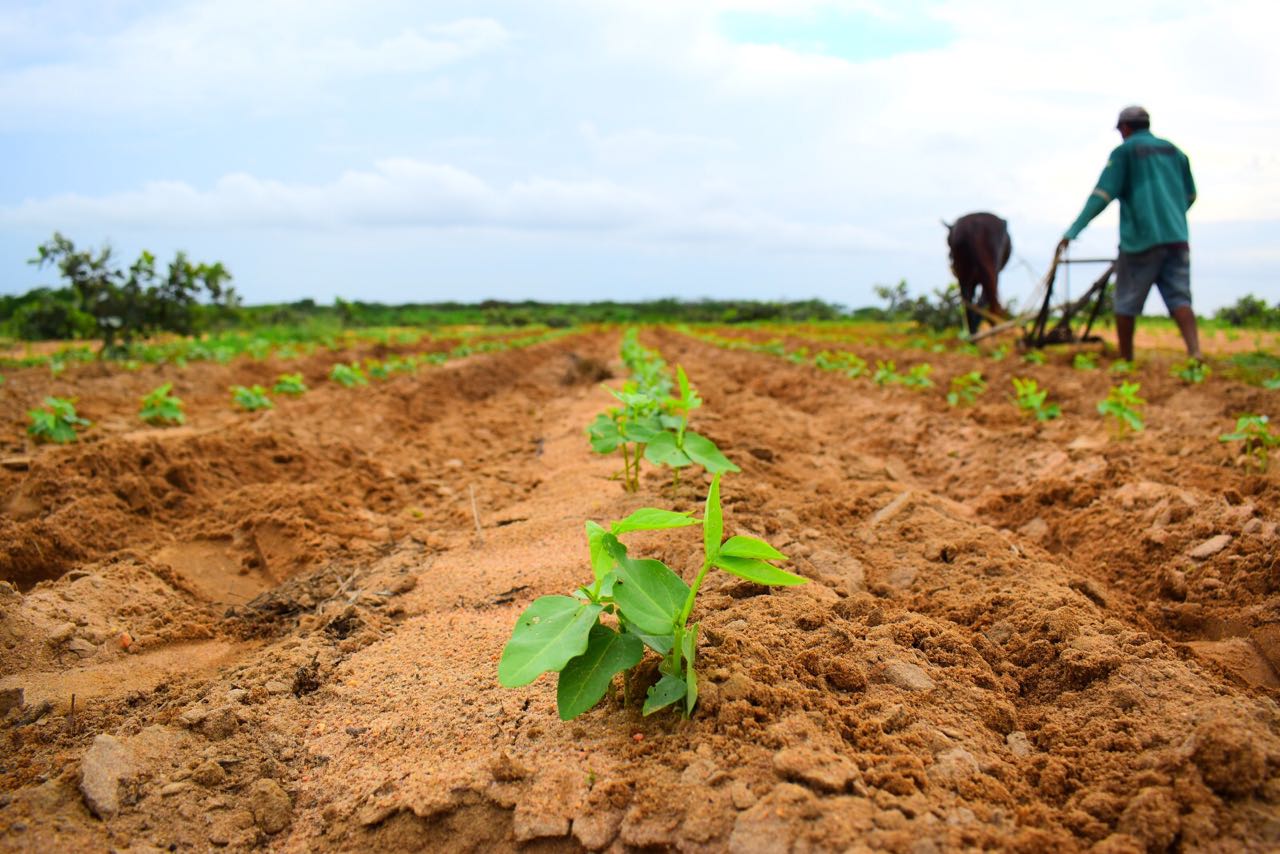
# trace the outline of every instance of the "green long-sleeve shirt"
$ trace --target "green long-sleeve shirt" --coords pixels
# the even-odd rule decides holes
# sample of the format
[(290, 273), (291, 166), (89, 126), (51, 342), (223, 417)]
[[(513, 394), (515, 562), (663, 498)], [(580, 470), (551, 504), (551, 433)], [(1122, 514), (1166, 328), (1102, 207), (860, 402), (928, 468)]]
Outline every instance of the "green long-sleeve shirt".
[(1133, 132), (1113, 153), (1079, 216), (1063, 236), (1072, 240), (1114, 199), (1120, 200), (1120, 250), (1129, 253), (1140, 252), (1158, 245), (1188, 242), (1186, 212), (1196, 199), (1196, 190), (1186, 155), (1170, 142), (1154, 136), (1147, 129)]

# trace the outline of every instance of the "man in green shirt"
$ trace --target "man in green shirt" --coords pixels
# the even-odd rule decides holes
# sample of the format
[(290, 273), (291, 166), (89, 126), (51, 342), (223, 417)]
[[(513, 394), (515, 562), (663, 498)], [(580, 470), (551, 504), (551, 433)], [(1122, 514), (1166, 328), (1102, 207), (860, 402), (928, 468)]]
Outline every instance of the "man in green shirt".
[(1152, 284), (1157, 285), (1168, 310), (1180, 329), (1189, 357), (1200, 359), (1196, 318), (1191, 305), (1188, 233), (1186, 213), (1197, 196), (1187, 157), (1172, 143), (1151, 135), (1149, 114), (1143, 107), (1133, 106), (1122, 109), (1116, 126), (1124, 141), (1112, 152), (1094, 190), (1075, 222), (1065, 233), (1059, 245), (1060, 252), (1114, 199), (1120, 200), (1120, 242), (1114, 302), (1120, 355), (1123, 359), (1132, 361), (1135, 318), (1141, 313)]

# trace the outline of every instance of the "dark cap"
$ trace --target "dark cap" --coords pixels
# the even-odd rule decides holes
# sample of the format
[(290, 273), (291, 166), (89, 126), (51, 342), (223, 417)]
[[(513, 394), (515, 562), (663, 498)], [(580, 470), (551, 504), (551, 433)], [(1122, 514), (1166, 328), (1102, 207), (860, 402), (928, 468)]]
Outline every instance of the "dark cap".
[(1124, 108), (1120, 113), (1117, 122), (1117, 129), (1121, 124), (1137, 125), (1150, 124), (1150, 116), (1146, 109), (1137, 105)]

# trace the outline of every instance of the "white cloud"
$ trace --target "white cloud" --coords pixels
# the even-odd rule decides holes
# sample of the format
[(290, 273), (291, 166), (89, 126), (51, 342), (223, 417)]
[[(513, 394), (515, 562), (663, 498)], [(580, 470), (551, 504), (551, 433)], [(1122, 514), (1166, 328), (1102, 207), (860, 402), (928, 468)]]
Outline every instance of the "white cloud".
[(874, 229), (845, 224), (794, 221), (736, 202), (726, 207), (724, 195), (713, 188), (707, 194), (694, 189), (682, 196), (663, 195), (598, 179), (574, 181), (535, 176), (500, 187), (457, 167), (402, 158), (380, 161), (369, 171), (348, 171), (326, 185), (291, 184), (240, 173), (226, 175), (205, 192), (178, 181), (151, 182), (136, 190), (97, 196), (66, 194), (0, 207), (0, 225), (23, 230), (81, 229), (300, 229), (383, 228), (484, 229), (514, 232), (610, 232), (639, 239), (685, 242), (705, 241), (739, 243), (745, 248), (796, 251), (850, 252), (891, 247), (894, 243)]
[(373, 4), (287, 0), (220, 0), (216, 3), (187, 3), (160, 14), (138, 18), (91, 39), (79, 37), (60, 11), (43, 20), (28, 20), (12, 34), (0, 34), (0, 47), (17, 50), (30, 42), (21, 37), (55, 27), (67, 40), (56, 59), (33, 56), (0, 69), (0, 128), (82, 124), (87, 120), (132, 121), (142, 124), (167, 121), (219, 107), (288, 112), (335, 100), (334, 90), (367, 78), (418, 77), (420, 90), (430, 91), (420, 77), (504, 47), (513, 37), (498, 21), (486, 17), (443, 22), (384, 19)]

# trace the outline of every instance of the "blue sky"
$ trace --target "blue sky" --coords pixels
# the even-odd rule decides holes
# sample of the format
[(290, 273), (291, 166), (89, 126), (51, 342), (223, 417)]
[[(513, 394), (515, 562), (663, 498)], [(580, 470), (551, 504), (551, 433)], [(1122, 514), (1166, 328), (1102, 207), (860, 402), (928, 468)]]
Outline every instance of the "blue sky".
[[(0, 2), (0, 293), (15, 293), (52, 279), (24, 263), (55, 228), (87, 246), (109, 241), (128, 259), (142, 248), (225, 262), (247, 302), (339, 297), (399, 301), (488, 298), (565, 300), (684, 297), (821, 298), (852, 305), (873, 304), (872, 286), (905, 278), (919, 292), (949, 281), (942, 219), (985, 208), (1009, 218), (1016, 252), (1040, 270), (1081, 205), (1118, 137), (1112, 127), (1119, 107), (1138, 101), (1152, 110), (1153, 128), (1189, 152), (1201, 192), (1191, 216), (1196, 307), (1207, 311), (1249, 292), (1280, 300), (1280, 67), (1263, 26), (1271, 7), (1259, 2), (1077, 2), (1066, 12), (1040, 4), (970, 0), (875, 2), (871, 0), (545, 0), (526, 2), (223, 0), (219, 2)], [(1081, 236), (1080, 254), (1114, 251), (1117, 216), (1109, 209)], [(1006, 295), (1026, 298), (1034, 278), (1012, 264), (1001, 286)]]

